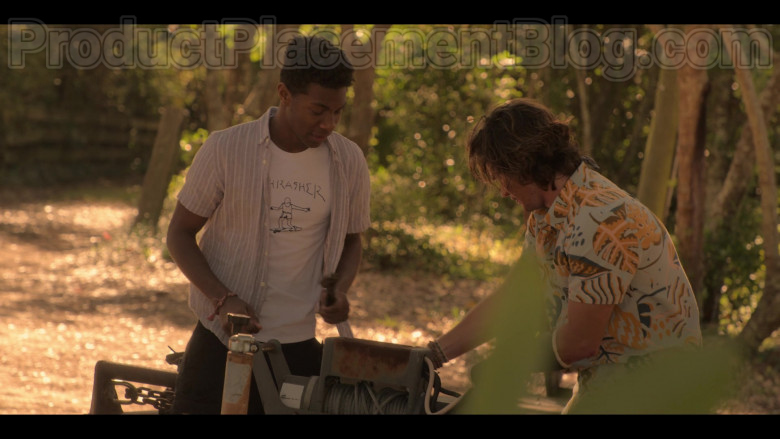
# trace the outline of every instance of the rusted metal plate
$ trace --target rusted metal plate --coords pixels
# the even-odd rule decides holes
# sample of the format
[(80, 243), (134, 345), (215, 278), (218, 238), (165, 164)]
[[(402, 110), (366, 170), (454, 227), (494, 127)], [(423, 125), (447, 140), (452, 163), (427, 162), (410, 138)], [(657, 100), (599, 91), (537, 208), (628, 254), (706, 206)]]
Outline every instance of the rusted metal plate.
[(393, 383), (404, 377), (410, 362), (411, 347), (407, 346), (383, 343), (367, 340), (340, 338), (333, 341), (330, 371), (342, 377), (358, 380), (365, 380), (380, 383)]

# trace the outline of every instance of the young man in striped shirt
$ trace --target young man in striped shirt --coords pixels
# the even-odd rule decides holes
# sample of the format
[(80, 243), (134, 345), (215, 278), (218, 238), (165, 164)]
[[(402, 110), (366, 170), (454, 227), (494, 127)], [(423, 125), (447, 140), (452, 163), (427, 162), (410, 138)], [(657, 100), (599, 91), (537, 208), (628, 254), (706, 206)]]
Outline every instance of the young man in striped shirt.
[[(343, 323), (350, 313), (347, 292), (356, 275), (362, 252), (361, 233), (369, 227), (369, 174), (365, 159), (359, 146), (333, 131), (347, 103), (346, 93), (353, 80), (353, 69), (342, 51), (319, 37), (296, 37), (288, 46), (278, 88), (280, 106), (269, 109), (260, 119), (211, 134), (197, 154), (190, 168), (169, 228), (167, 242), (172, 256), (191, 283), (189, 304), (199, 321), (187, 347), (179, 373), (173, 411), (179, 413), (220, 413), (229, 328), (227, 313), (247, 314), (252, 318), (249, 326), (241, 329), (261, 341), (279, 340), (293, 376), (318, 376), (323, 348), (315, 338), (316, 312), (328, 323)], [(336, 277), (334, 303), (328, 304), (321, 283), (325, 277)], [(255, 384), (249, 406), (250, 413), (263, 413)], [(204, 230), (199, 244), (195, 235)]]

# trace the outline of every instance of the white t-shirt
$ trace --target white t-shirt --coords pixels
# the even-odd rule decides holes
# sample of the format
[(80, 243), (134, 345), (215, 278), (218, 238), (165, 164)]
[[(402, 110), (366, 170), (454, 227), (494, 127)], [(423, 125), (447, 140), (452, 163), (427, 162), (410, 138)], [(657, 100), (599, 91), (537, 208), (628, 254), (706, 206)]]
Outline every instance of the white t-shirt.
[(330, 166), (330, 150), (325, 145), (296, 153), (287, 153), (272, 143), (269, 174), (270, 202), (264, 207), (270, 209), (266, 226), (272, 231), (270, 241), (265, 251), (269, 251), (268, 274), (268, 293), (261, 309), (259, 319), (263, 329), (255, 336), (262, 341), (276, 339), (283, 343), (293, 343), (311, 338), (316, 326), (315, 314), (321, 291), (324, 243), (329, 226), (331, 209)]

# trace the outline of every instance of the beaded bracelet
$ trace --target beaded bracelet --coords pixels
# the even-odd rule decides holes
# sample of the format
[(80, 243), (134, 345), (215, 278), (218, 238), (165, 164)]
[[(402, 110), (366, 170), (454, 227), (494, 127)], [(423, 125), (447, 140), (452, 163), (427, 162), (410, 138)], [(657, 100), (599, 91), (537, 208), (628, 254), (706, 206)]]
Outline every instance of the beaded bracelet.
[(237, 294), (236, 294), (232, 292), (228, 292), (225, 296), (218, 300), (218, 301), (212, 314), (207, 317), (208, 321), (213, 321), (218, 314), (219, 313), (219, 309), (223, 306), (225, 301), (230, 297), (237, 297)]
[(449, 361), (447, 358), (438, 342), (435, 340), (433, 340), (428, 343), (428, 347), (433, 355), (434, 367), (437, 369), (443, 366), (443, 364)]

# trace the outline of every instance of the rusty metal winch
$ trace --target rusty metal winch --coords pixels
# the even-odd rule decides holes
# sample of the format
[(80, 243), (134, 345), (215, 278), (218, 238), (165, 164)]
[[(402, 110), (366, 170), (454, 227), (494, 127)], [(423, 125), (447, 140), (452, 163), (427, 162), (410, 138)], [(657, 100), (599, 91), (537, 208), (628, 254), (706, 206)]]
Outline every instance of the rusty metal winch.
[[(255, 377), (265, 412), (271, 414), (417, 414), (446, 412), (445, 403), (438, 401), (440, 381), (427, 356), (427, 349), (375, 341), (341, 337), (325, 338), (323, 345), (323, 357), (320, 375), (312, 377), (293, 376), (290, 372), (278, 341), (258, 342), (250, 335), (237, 333), (231, 339), (226, 371), (222, 414), (246, 413), (251, 375)], [(445, 395), (458, 395), (444, 390)], [(235, 326), (241, 325), (237, 319)]]
[[(428, 356), (428, 349), (346, 337), (326, 338), (323, 343), (323, 357), (319, 376), (305, 377), (292, 375), (282, 352), (281, 345), (277, 340), (258, 342), (251, 334), (235, 333), (229, 340), (222, 404), (222, 414), (246, 414), (253, 376), (266, 414), (440, 414), (448, 412), (458, 400), (459, 395), (441, 387), (441, 382)], [(123, 405), (152, 405), (160, 414), (169, 413), (175, 393), (177, 373), (100, 361), (96, 364), (91, 414), (121, 414)], [(241, 328), (249, 322), (249, 316), (229, 315), (234, 328)], [(178, 365), (183, 353), (174, 353), (165, 358), (168, 363)], [(124, 397), (119, 396), (116, 389), (124, 389)], [(159, 390), (145, 385), (165, 388)]]

